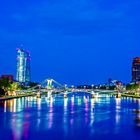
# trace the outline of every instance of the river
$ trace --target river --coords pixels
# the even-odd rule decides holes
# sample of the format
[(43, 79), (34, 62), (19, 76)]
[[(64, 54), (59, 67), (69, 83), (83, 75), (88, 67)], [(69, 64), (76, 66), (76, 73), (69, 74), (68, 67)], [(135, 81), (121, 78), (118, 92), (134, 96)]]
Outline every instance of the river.
[(140, 99), (125, 98), (117, 99), (114, 97), (106, 96), (102, 96), (98, 98), (91, 99), (89, 95), (85, 93), (72, 93), (67, 96), (69, 97), (64, 99), (62, 95), (56, 95), (50, 98), (44, 96), (40, 99), (35, 97), (26, 97), (4, 101), (0, 102), (0, 139), (3, 140), (42, 140), (40, 139), (47, 140), (105, 140), (103, 139), (114, 140), (125, 139), (129, 140), (133, 139), (134, 140), (140, 138), (140, 116), (139, 112), (135, 111), (140, 109)]

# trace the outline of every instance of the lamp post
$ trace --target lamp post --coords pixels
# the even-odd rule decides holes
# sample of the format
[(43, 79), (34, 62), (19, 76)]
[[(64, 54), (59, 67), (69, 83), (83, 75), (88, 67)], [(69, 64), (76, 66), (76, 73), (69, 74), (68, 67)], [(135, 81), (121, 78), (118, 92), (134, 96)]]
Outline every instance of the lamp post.
[(93, 91), (94, 85), (92, 84), (91, 86)]
[(67, 84), (64, 85), (65, 91), (67, 87)]
[(71, 88), (74, 88), (74, 85), (72, 85)]

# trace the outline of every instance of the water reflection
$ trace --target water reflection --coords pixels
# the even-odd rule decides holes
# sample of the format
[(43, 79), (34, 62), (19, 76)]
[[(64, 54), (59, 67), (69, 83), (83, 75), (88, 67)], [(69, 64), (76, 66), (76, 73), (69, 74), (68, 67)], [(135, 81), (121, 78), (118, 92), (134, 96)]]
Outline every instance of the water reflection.
[(82, 99), (80, 97), (76, 99), (78, 99), (78, 106), (80, 106), (82, 102)]
[(4, 112), (19, 112), (26, 106), (25, 103), (25, 98), (17, 98), (19, 99), (8, 100), (4, 101)]
[[(124, 99), (109, 98), (104, 97), (92, 99), (88, 95), (84, 94), (78, 94), (77, 92), (76, 96), (70, 95), (66, 99), (61, 96), (45, 97), (40, 98), (32, 97), (27, 97), (4, 101), (1, 106), (0, 114), (2, 119), (0, 121), (0, 129), (4, 129), (7, 135), (2, 135), (2, 140), (6, 136), (12, 136), (11, 139), (19, 140), (22, 139), (29, 139), (29, 135), (31, 139), (38, 139), (35, 137), (37, 134), (41, 134), (49, 139), (55, 139), (54, 135), (57, 131), (57, 139), (64, 139), (68, 137), (79, 139), (84, 139), (83, 135), (85, 134), (88, 139), (96, 139), (95, 136), (100, 135), (101, 139), (103, 139), (105, 135), (116, 135), (120, 133), (129, 133), (133, 128), (133, 121), (135, 117), (135, 122), (138, 126), (140, 123), (140, 113), (135, 114), (131, 111), (134, 109), (140, 109), (140, 100)], [(135, 132), (131, 132), (132, 134)]]
[(7, 101), (4, 101), (4, 112), (8, 111), (7, 110)]
[(116, 118), (116, 124), (119, 124), (120, 122), (120, 115), (121, 103), (121, 99), (120, 98), (116, 98), (116, 115), (115, 120)]
[(67, 110), (68, 102), (68, 98), (64, 98), (64, 114), (66, 114)]
[(135, 101), (133, 102), (137, 104), (137, 106), (134, 110), (133, 108), (133, 112), (135, 115), (134, 120), (136, 127), (139, 127), (140, 129), (140, 99), (136, 99), (132, 100)]
[(38, 110), (41, 110), (41, 101), (42, 99), (41, 98), (37, 98), (37, 106)]
[(70, 108), (70, 113), (73, 114), (74, 114), (74, 99), (75, 101), (74, 97), (75, 96), (71, 97), (71, 101)]
[(48, 120), (48, 128), (51, 129), (53, 124), (53, 114), (54, 116), (53, 111), (53, 98), (51, 96), (50, 101), (49, 109)]
[(94, 109), (95, 99), (92, 98), (91, 101), (90, 116), (90, 125), (92, 128), (94, 121)]

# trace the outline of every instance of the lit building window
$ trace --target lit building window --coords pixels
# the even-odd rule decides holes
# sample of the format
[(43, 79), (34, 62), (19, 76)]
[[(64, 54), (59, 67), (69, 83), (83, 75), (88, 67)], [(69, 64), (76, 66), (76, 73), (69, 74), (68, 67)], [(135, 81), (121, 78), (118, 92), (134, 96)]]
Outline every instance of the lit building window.
[(17, 72), (16, 79), (17, 81), (22, 83), (29, 82), (30, 82), (31, 78), (30, 65), (30, 54), (29, 52), (22, 49), (19, 49), (18, 47), (17, 52)]

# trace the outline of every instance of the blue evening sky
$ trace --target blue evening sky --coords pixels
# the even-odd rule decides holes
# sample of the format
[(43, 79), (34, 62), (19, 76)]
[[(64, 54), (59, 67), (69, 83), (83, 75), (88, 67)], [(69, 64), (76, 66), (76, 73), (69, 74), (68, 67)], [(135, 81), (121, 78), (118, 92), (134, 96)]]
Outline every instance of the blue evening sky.
[(75, 84), (83, 84), (102, 83), (106, 82), (109, 77), (127, 82), (131, 81), (131, 68), (132, 58), (136, 56), (140, 56), (140, 0), (17, 0), (1, 0), (0, 7), (0, 74), (12, 74), (16, 75), (16, 48), (20, 46), (20, 44), (24, 44), (24, 48), (30, 50), (32, 59), (31, 63), (32, 79), (34, 81), (40, 81), (46, 78), (51, 77), (62, 83)]

